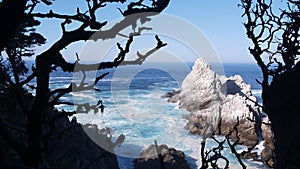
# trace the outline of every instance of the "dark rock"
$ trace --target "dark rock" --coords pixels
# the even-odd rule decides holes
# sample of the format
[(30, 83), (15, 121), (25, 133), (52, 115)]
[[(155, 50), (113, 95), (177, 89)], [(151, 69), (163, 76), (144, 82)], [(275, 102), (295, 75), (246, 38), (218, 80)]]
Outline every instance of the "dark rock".
[(170, 98), (175, 94), (172, 92), (167, 92), (167, 93), (161, 96), (161, 98)]
[[(165, 169), (187, 169), (191, 168), (188, 165), (186, 159), (185, 161), (185, 156), (183, 152), (179, 150), (173, 149), (175, 148), (170, 148), (166, 145), (161, 145), (157, 147), (161, 153), (163, 160), (163, 164)], [(139, 159), (135, 159), (134, 164), (134, 168), (137, 169), (159, 169), (161, 165), (156, 150), (155, 145), (150, 145), (147, 149), (142, 152)]]
[(73, 119), (70, 123), (67, 116), (65, 120), (60, 120), (60, 124), (58, 124), (54, 131), (55, 135), (53, 140), (48, 143), (47, 151), (44, 152), (42, 161), (43, 161), (42, 166), (50, 166), (53, 168), (68, 168), (77, 169), (83, 168), (96, 169), (100, 168), (107, 169), (119, 169), (118, 164), (116, 156), (114, 155), (113, 144), (114, 144), (111, 140), (109, 128), (99, 130), (97, 125), (89, 124), (83, 125), (74, 122), (77, 121)]
[[(48, 122), (44, 124), (43, 133), (43, 148), (42, 157), (40, 163), (40, 168), (74, 169), (82, 169), (86, 168), (91, 169), (118, 169), (118, 161), (113, 151), (114, 145), (109, 134), (109, 129), (105, 129), (99, 130), (96, 125), (82, 125), (77, 122), (76, 118), (72, 118), (71, 122), (65, 112), (60, 112), (54, 109), (48, 109), (47, 115), (43, 118)], [(32, 169), (25, 165), (23, 160), (26, 155), (27, 141), (27, 113), (14, 108), (13, 95), (0, 96), (6, 99), (7, 105), (7, 109), (0, 112), (0, 168), (19, 169)], [(33, 101), (33, 97), (29, 95), (25, 95), (25, 103), (29, 108)], [(91, 138), (87, 135), (91, 133)], [(100, 142), (104, 144), (96, 145)]]
[(258, 156), (258, 154), (256, 152), (252, 153), (250, 152), (248, 152), (242, 155), (244, 156), (241, 156), (245, 159), (252, 159), (258, 161), (259, 161)]

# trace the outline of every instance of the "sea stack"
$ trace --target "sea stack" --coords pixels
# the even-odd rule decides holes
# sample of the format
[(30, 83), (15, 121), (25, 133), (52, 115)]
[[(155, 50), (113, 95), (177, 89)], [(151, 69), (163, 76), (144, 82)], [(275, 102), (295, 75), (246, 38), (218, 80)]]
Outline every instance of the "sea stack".
[(191, 113), (186, 117), (189, 121), (186, 126), (190, 131), (192, 133), (203, 135), (207, 124), (213, 124), (215, 134), (226, 135), (233, 127), (237, 123), (237, 119), (239, 119), (239, 127), (238, 127), (240, 136), (245, 145), (250, 146), (255, 145), (261, 136), (261, 128), (260, 123), (256, 123), (249, 120), (249, 118), (258, 122), (261, 120), (261, 115), (258, 106), (254, 103), (258, 100), (251, 94), (251, 86), (245, 83), (240, 75), (228, 77), (216, 74), (216, 72), (212, 70), (210, 65), (202, 58), (198, 58), (195, 63), (191, 71), (187, 76), (182, 83), (181, 88), (172, 94), (169, 94), (169, 102), (178, 102), (181, 109), (185, 109)]

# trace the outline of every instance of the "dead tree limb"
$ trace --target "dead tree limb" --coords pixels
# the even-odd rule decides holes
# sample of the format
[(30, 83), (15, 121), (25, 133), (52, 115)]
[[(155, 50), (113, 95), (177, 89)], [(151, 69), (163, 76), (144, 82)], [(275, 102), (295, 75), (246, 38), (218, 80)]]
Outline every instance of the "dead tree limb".
[[(242, 145), (243, 143), (244, 142), (240, 142), (239, 131), (238, 133), (238, 128), (237, 128), (239, 124), (239, 118), (237, 118), (237, 122), (234, 126), (232, 130), (230, 130), (228, 134), (225, 137), (230, 148), (232, 153), (235, 155), (239, 163), (242, 167), (244, 169), (248, 168), (247, 167), (243, 162), (241, 158), (241, 154), (238, 153), (235, 148), (238, 145)], [(231, 139), (230, 139), (232, 134), (233, 134), (234, 131), (235, 133), (236, 139), (237, 140), (232, 143), (231, 144)]]

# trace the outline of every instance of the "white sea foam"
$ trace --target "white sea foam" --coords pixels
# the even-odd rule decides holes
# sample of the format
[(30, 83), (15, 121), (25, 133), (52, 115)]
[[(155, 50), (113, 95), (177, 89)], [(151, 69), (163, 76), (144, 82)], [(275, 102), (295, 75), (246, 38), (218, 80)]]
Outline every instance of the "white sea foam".
[(78, 100), (82, 100), (82, 98), (86, 98), (90, 100), (88, 101), (93, 101), (97, 100), (92, 94), (84, 93), (71, 93), (71, 94), (73, 97), (73, 99)]
[[(186, 154), (187, 160), (191, 167), (193, 169), (199, 168), (201, 164), (200, 157), (200, 149), (201, 137), (195, 135), (191, 135), (184, 127), (187, 121), (187, 120), (181, 118), (182, 115), (188, 113), (182, 110), (176, 109), (175, 110), (176, 104), (167, 104), (165, 99), (160, 99), (155, 104), (156, 108), (147, 108), (148, 102), (147, 96), (143, 94), (138, 94), (139, 97), (128, 99), (127, 102), (118, 102), (121, 104), (113, 104), (105, 110), (104, 114), (99, 114), (95, 115), (92, 113), (78, 117), (80, 122), (97, 124), (99, 128), (110, 127), (112, 128), (112, 135), (115, 140), (120, 134), (124, 134), (126, 138), (124, 143), (115, 150), (118, 157), (120, 169), (133, 169), (133, 158), (139, 157), (139, 153), (146, 148), (156, 140), (160, 144), (166, 144), (170, 147), (173, 147), (184, 152)], [(234, 156), (230, 154), (229, 149), (225, 149), (225, 153), (231, 161), (234, 160)], [(213, 141), (208, 141), (207, 148), (212, 148), (214, 144)], [(236, 161), (230, 165), (236, 167)], [(81, 97), (81, 95), (76, 95), (76, 97)], [(165, 110), (162, 114), (160, 110)]]
[(252, 152), (256, 152), (258, 154), (258, 158), (261, 158), (261, 156), (260, 156), (265, 147), (264, 145), (265, 141), (262, 141), (257, 145), (256, 146), (252, 151)]
[[(184, 127), (188, 121), (181, 116), (189, 113), (180, 109), (178, 103), (167, 103), (165, 99), (159, 98), (164, 94), (179, 86), (177, 81), (168, 82), (156, 82), (152, 84), (145, 84), (145, 86), (140, 86), (142, 89), (132, 89), (128, 91), (129, 82), (127, 78), (117, 77), (101, 79), (104, 82), (112, 82), (112, 91), (91, 92), (85, 92), (71, 93), (71, 95), (61, 99), (74, 99), (75, 103), (88, 102), (94, 105), (101, 98), (105, 106), (104, 113), (95, 114), (92, 112), (82, 115), (76, 115), (78, 121), (84, 124), (87, 123), (97, 124), (99, 128), (110, 127), (114, 141), (121, 134), (125, 135), (125, 142), (119, 147), (115, 149), (119, 162), (120, 169), (133, 169), (133, 161), (132, 157), (139, 157), (141, 152), (156, 140), (160, 144), (166, 144), (170, 147), (173, 147), (184, 152), (192, 169), (199, 168), (201, 164), (200, 157), (200, 149), (201, 137), (197, 135), (191, 135)], [(230, 168), (236, 168), (238, 165), (234, 156), (230, 153), (230, 149), (224, 148), (224, 154), (230, 159), (231, 163)], [(55, 82), (63, 82), (65, 79), (77, 81), (68, 77), (57, 77)], [(213, 141), (208, 140), (207, 145), (207, 149), (214, 147), (216, 145)], [(261, 94), (261, 90), (253, 90), (251, 94), (256, 95)], [(255, 163), (250, 161), (251, 165), (256, 166), (253, 168), (257, 168)], [(261, 149), (259, 147), (257, 151)], [(64, 108), (63, 106), (59, 107)]]
[(261, 95), (262, 91), (263, 90), (251, 90), (252, 94), (256, 96), (257, 96)]

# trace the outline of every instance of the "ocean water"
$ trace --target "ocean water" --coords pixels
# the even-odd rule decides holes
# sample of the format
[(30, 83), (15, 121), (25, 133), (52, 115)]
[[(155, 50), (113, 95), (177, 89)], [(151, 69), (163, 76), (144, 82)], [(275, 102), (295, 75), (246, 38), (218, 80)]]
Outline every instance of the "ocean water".
[[(98, 113), (90, 112), (87, 114), (80, 114), (76, 115), (78, 121), (82, 123), (89, 123), (96, 124), (101, 128), (110, 127), (112, 138), (115, 141), (120, 134), (125, 134), (125, 141), (120, 147), (116, 147), (115, 151), (118, 156), (120, 169), (133, 169), (133, 158), (139, 157), (141, 151), (146, 148), (156, 140), (160, 144), (166, 144), (184, 152), (192, 169), (200, 167), (200, 147), (201, 137), (199, 136), (190, 134), (184, 127), (187, 121), (181, 117), (189, 113), (184, 110), (179, 109), (177, 104), (168, 103), (166, 99), (160, 97), (164, 94), (179, 88), (183, 79), (191, 70), (192, 64), (159, 63), (147, 63), (140, 66), (132, 66), (120, 67), (116, 69), (108, 69), (109, 75), (100, 81), (95, 87), (101, 91), (90, 91), (76, 92), (68, 94), (61, 98), (62, 101), (71, 101), (77, 104), (88, 102), (95, 105), (101, 99), (105, 107), (103, 113)], [(241, 75), (246, 83), (251, 85), (253, 94), (260, 101), (261, 88), (255, 79), (261, 79), (261, 75), (258, 67), (254, 64), (223, 64), (225, 76), (231, 76), (237, 74)], [(52, 89), (62, 87), (66, 87), (72, 82), (79, 84), (83, 76), (81, 72), (72, 74), (63, 72), (59, 70), (51, 73), (50, 86)], [(104, 71), (86, 73), (85, 83), (92, 84), (96, 76), (106, 72)], [(234, 157), (230, 152), (230, 148), (225, 148), (224, 153), (231, 161), (231, 168), (235, 168), (238, 164)], [(250, 168), (262, 168), (261, 164), (249, 161), (245, 161)], [(57, 106), (58, 109), (74, 110), (73, 106)], [(216, 145), (213, 141), (208, 140), (207, 149)], [(32, 80), (32, 84), (36, 83)]]

